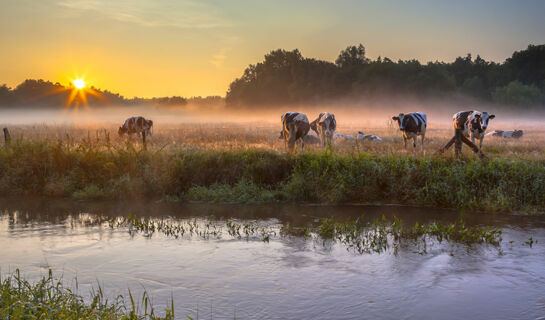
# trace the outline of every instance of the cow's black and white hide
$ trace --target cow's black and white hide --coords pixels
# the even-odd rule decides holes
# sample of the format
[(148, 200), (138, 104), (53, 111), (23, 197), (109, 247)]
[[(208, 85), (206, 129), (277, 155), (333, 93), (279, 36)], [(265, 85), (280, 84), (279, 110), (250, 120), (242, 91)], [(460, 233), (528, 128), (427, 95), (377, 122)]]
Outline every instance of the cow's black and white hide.
[(407, 140), (413, 139), (414, 152), (416, 152), (418, 136), (421, 136), (421, 151), (425, 150), (424, 149), (424, 142), (427, 125), (427, 118), (425, 114), (421, 112), (417, 112), (413, 113), (405, 114), (401, 113), (397, 116), (393, 116), (392, 119), (398, 122), (399, 127), (403, 134), (405, 149), (407, 146)]
[(347, 134), (338, 133), (334, 133), (333, 138), (335, 140), (342, 140), (340, 141), (349, 140), (353, 140), (355, 137), (353, 135)]
[(361, 131), (359, 131), (357, 136), (357, 140), (360, 141), (369, 141), (382, 142), (382, 139), (379, 137), (375, 135), (368, 135), (364, 133)]
[(489, 120), (494, 119), (495, 115), (486, 112), (482, 112), (475, 110), (469, 111), (462, 111), (457, 113), (453, 115), (453, 126), (454, 130), (461, 129), (464, 135), (471, 138), (472, 141), (475, 145), (475, 139), (479, 140), (479, 151), (483, 150), (482, 149), (482, 145), (485, 135), (486, 130), (489, 124)]
[(305, 142), (304, 139), (310, 130), (310, 126), (308, 118), (305, 114), (297, 112), (288, 112), (281, 115), (282, 127), (281, 136), (284, 140), (287, 147), (290, 151), (294, 150), (296, 141), (301, 141), (301, 150), (304, 150), (304, 146)]
[(317, 136), (309, 134), (307, 134), (303, 139), (305, 145), (315, 145), (320, 144), (320, 140)]
[(335, 117), (333, 114), (326, 112), (319, 114), (318, 118), (310, 123), (310, 128), (317, 133), (324, 147), (331, 144), (333, 139), (334, 134), (336, 129), (336, 122)]
[(522, 137), (523, 135), (523, 131), (521, 130), (504, 131), (502, 130), (496, 130), (486, 134), (485, 136), (489, 136), (507, 138), (511, 138), (518, 139)]
[(141, 134), (145, 134), (151, 137), (152, 136), (153, 120), (146, 120), (144, 117), (138, 116), (132, 117), (127, 119), (123, 125), (123, 126), (119, 127), (118, 133), (121, 138), (126, 133), (129, 137), (133, 134), (136, 133), (139, 138)]

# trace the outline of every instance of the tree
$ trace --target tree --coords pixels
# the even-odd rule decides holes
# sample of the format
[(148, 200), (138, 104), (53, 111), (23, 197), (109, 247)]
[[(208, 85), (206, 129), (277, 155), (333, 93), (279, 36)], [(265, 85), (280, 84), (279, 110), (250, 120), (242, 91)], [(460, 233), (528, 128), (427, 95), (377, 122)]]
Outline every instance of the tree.
[(494, 101), (502, 104), (520, 106), (533, 106), (544, 103), (544, 96), (538, 87), (534, 85), (526, 85), (516, 79), (515, 81), (510, 82), (507, 86), (501, 87), (496, 89), (492, 95)]
[(347, 68), (355, 66), (360, 66), (365, 64), (370, 61), (365, 56), (365, 48), (361, 43), (357, 46), (349, 46), (344, 50), (341, 51), (338, 57), (335, 62), (337, 66), (343, 68)]

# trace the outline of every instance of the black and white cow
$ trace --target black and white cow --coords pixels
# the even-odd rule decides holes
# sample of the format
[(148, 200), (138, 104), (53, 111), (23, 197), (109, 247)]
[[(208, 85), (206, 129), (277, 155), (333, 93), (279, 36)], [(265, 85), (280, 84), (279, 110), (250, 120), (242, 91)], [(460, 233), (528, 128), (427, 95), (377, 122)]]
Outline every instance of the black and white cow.
[(335, 140), (342, 140), (346, 141), (355, 139), (354, 135), (348, 134), (338, 133), (334, 133), (333, 138)]
[(371, 141), (382, 142), (382, 139), (379, 137), (375, 135), (368, 135), (364, 133), (361, 131), (359, 131), (357, 136), (357, 140), (367, 141), (367, 140)]
[(305, 142), (304, 139), (310, 130), (310, 126), (308, 118), (305, 114), (297, 112), (288, 112), (281, 115), (282, 126), (282, 130), (280, 134), (280, 138), (283, 138), (287, 147), (290, 151), (294, 150), (296, 141), (301, 140), (301, 148), (303, 151)]
[(130, 138), (135, 132), (139, 138), (143, 133), (151, 137), (152, 133), (153, 121), (151, 120), (146, 120), (144, 117), (139, 116), (127, 118), (123, 126), (119, 127), (118, 133), (121, 138), (126, 133)]
[(505, 138), (511, 138), (518, 139), (522, 137), (523, 135), (523, 131), (521, 130), (506, 131), (500, 130), (496, 130), (486, 134), (486, 136), (500, 137)]
[(319, 115), (317, 119), (310, 123), (310, 128), (317, 133), (324, 147), (331, 144), (333, 139), (334, 134), (336, 129), (336, 122), (335, 117), (332, 113), (324, 112)]
[(421, 136), (421, 150), (423, 153), (424, 147), (424, 142), (427, 125), (427, 118), (425, 114), (421, 112), (412, 113), (406, 114), (401, 113), (397, 116), (393, 116), (392, 119), (397, 121), (400, 129), (403, 133), (404, 143), (406, 149), (407, 145), (407, 140), (413, 139), (414, 152), (416, 152), (418, 136)]
[(475, 110), (469, 111), (462, 111), (457, 113), (453, 115), (453, 125), (454, 129), (461, 129), (464, 135), (471, 138), (473, 143), (475, 144), (475, 139), (479, 139), (479, 150), (481, 150), (483, 141), (485, 136), (485, 132), (488, 126), (490, 120), (495, 118), (495, 115), (486, 112), (482, 112)]

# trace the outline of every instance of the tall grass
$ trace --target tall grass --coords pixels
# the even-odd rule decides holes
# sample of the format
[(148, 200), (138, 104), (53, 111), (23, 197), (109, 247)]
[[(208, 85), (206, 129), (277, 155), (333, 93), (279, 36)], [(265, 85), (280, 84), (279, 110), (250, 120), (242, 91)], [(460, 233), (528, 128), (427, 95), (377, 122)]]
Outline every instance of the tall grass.
[(480, 160), (470, 155), (459, 161), (448, 155), (437, 157), (356, 147), (343, 151), (341, 146), (333, 151), (312, 150), (302, 153), (292, 154), (265, 148), (202, 149), (160, 145), (157, 140), (145, 151), (140, 145), (122, 141), (110, 141), (106, 134), (97, 132), (96, 137), (89, 134), (77, 139), (31, 139), (19, 138), (12, 141), (11, 148), (0, 148), (0, 193), (5, 195), (14, 194), (26, 194), (87, 199), (147, 197), (199, 201), (236, 202), (276, 202), (280, 201), (334, 203), (391, 203), (497, 211), (518, 211), (543, 212), (545, 207), (545, 158), (492, 157), (488, 160)]
[(94, 320), (98, 319), (111, 320), (117, 319), (130, 320), (166, 320), (175, 318), (173, 300), (171, 306), (164, 311), (165, 315), (161, 316), (156, 315), (149, 296), (145, 292), (139, 301), (134, 299), (130, 291), (128, 299), (121, 295), (112, 301), (108, 300), (100, 287), (92, 293), (87, 303), (84, 298), (69, 288), (64, 287), (62, 281), (54, 279), (51, 269), (47, 277), (42, 277), (39, 281), (32, 283), (21, 276), (17, 269), (13, 274), (0, 278), (0, 318), (13, 320), (34, 319), (63, 319)]

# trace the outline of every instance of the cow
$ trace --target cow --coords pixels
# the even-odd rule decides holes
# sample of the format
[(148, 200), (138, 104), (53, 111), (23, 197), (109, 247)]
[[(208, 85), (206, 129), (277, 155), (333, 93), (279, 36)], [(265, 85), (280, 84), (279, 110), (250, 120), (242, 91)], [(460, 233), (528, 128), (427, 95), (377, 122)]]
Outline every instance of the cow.
[(496, 130), (486, 134), (485, 136), (489, 136), (507, 138), (511, 138), (518, 139), (522, 137), (523, 135), (523, 131), (521, 130), (506, 131), (500, 130)]
[(346, 140), (353, 140), (354, 138), (354, 136), (349, 134), (338, 133), (334, 133), (333, 138), (335, 140), (341, 139)]
[(491, 114), (487, 112), (482, 112), (475, 110), (469, 111), (462, 111), (457, 113), (453, 115), (453, 124), (454, 130), (460, 129), (465, 136), (470, 137), (473, 143), (475, 144), (475, 139), (479, 139), (479, 152), (482, 151), (482, 145), (487, 127), (488, 127), (489, 121), (490, 120), (495, 118), (495, 115)]
[(358, 131), (357, 140), (361, 140), (364, 141), (369, 140), (371, 141), (382, 142), (382, 139), (379, 137), (375, 135), (368, 135), (362, 132), (363, 131)]
[(282, 130), (279, 136), (285, 140), (285, 144), (290, 151), (294, 150), (296, 141), (301, 140), (301, 150), (304, 150), (304, 146), (305, 142), (304, 139), (310, 130), (310, 126), (308, 118), (305, 114), (297, 112), (286, 112), (281, 116), (282, 126)]
[(332, 113), (324, 112), (319, 115), (317, 119), (310, 123), (310, 128), (317, 133), (321, 141), (323, 146), (331, 145), (336, 128), (336, 122), (335, 117)]
[(401, 113), (397, 116), (393, 116), (392, 119), (398, 122), (399, 128), (403, 133), (404, 143), (405, 149), (407, 146), (407, 140), (413, 139), (414, 152), (416, 152), (417, 146), (417, 142), (418, 136), (421, 136), (421, 151), (424, 152), (424, 142), (427, 125), (427, 118), (425, 114), (421, 112), (412, 113), (406, 114)]
[(139, 116), (135, 116), (127, 119), (123, 125), (123, 126), (119, 127), (118, 133), (121, 138), (126, 133), (130, 138), (135, 132), (139, 138), (142, 134), (146, 134), (151, 137), (152, 133), (153, 122), (152, 120), (148, 120), (143, 117)]

